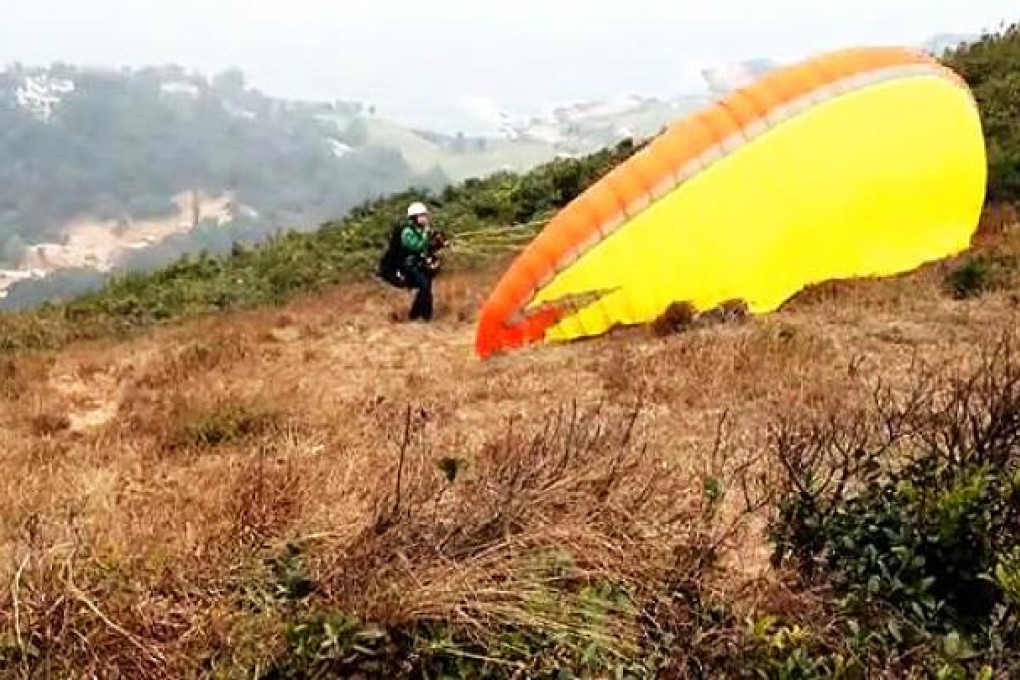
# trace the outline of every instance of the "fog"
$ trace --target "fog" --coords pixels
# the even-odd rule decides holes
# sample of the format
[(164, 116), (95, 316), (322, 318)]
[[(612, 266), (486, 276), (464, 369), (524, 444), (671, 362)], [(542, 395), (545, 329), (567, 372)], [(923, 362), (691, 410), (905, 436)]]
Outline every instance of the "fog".
[(760, 56), (785, 60), (832, 48), (862, 44), (918, 44), (940, 33), (979, 33), (1020, 17), (1014, 0), (896, 0), (856, 0), (852, 3), (822, 3), (812, 0), (749, 0), (668, 2), (648, 0), (469, 2), (465, 0), (433, 0), (425, 3), (406, 0), (292, 0), (133, 2), (122, 0), (35, 0), (27, 4), (8, 0), (0, 24), (0, 62), (39, 65), (62, 61), (80, 65), (129, 66), (174, 63), (208, 74), (233, 66), (243, 70), (253, 85), (274, 96), (315, 99), (359, 99), (375, 103), (384, 115), (432, 127), (460, 126), (471, 111), (506, 110), (517, 113), (536, 112), (559, 102), (626, 95), (669, 96), (704, 88), (700, 70)]

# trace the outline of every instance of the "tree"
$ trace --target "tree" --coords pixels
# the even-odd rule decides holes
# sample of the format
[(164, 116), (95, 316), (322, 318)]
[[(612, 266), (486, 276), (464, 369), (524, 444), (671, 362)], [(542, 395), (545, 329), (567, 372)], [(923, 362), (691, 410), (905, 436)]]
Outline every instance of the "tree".
[(243, 94), (246, 88), (245, 76), (241, 70), (236, 68), (230, 68), (215, 75), (212, 81), (213, 88), (219, 93), (224, 96), (234, 97)]

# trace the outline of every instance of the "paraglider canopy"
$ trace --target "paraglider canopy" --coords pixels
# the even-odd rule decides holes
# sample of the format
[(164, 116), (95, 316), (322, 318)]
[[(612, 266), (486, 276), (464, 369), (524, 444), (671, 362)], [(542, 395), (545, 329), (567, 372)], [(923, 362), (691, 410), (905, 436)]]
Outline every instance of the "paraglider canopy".
[(651, 322), (673, 303), (685, 302), (702, 311), (731, 300), (742, 300), (753, 314), (773, 311), (804, 286), (830, 279), (895, 274), (966, 249), (977, 224), (984, 198), (986, 175), (985, 150), (979, 115), (968, 87), (958, 76), (925, 53), (895, 48), (865, 48), (839, 51), (773, 71), (706, 108), (679, 121), (563, 208), (510, 266), (482, 306), (474, 347), (481, 357), (534, 342), (598, 335), (615, 326)]

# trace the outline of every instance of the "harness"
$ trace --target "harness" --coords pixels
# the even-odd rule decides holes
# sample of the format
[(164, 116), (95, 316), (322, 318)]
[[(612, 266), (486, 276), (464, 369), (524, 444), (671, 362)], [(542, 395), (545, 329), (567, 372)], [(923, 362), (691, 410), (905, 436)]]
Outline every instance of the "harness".
[(431, 276), (437, 275), (440, 267), (438, 252), (448, 245), (448, 239), (441, 231), (432, 230), (424, 253), (415, 253), (409, 250), (403, 245), (402, 236), (403, 229), (407, 226), (405, 222), (399, 222), (391, 229), (387, 246), (380, 259), (377, 269), (377, 275), (389, 284), (401, 288), (411, 288), (406, 271), (411, 268), (418, 269)]

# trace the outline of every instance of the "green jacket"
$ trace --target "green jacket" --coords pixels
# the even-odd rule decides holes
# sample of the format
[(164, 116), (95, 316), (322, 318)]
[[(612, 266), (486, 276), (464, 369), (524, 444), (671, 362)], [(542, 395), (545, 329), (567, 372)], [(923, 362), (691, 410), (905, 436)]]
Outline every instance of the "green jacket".
[(409, 222), (403, 229), (401, 235), (401, 241), (403, 246), (412, 253), (418, 255), (425, 253), (429, 243), (429, 239), (426, 233), (419, 227)]

